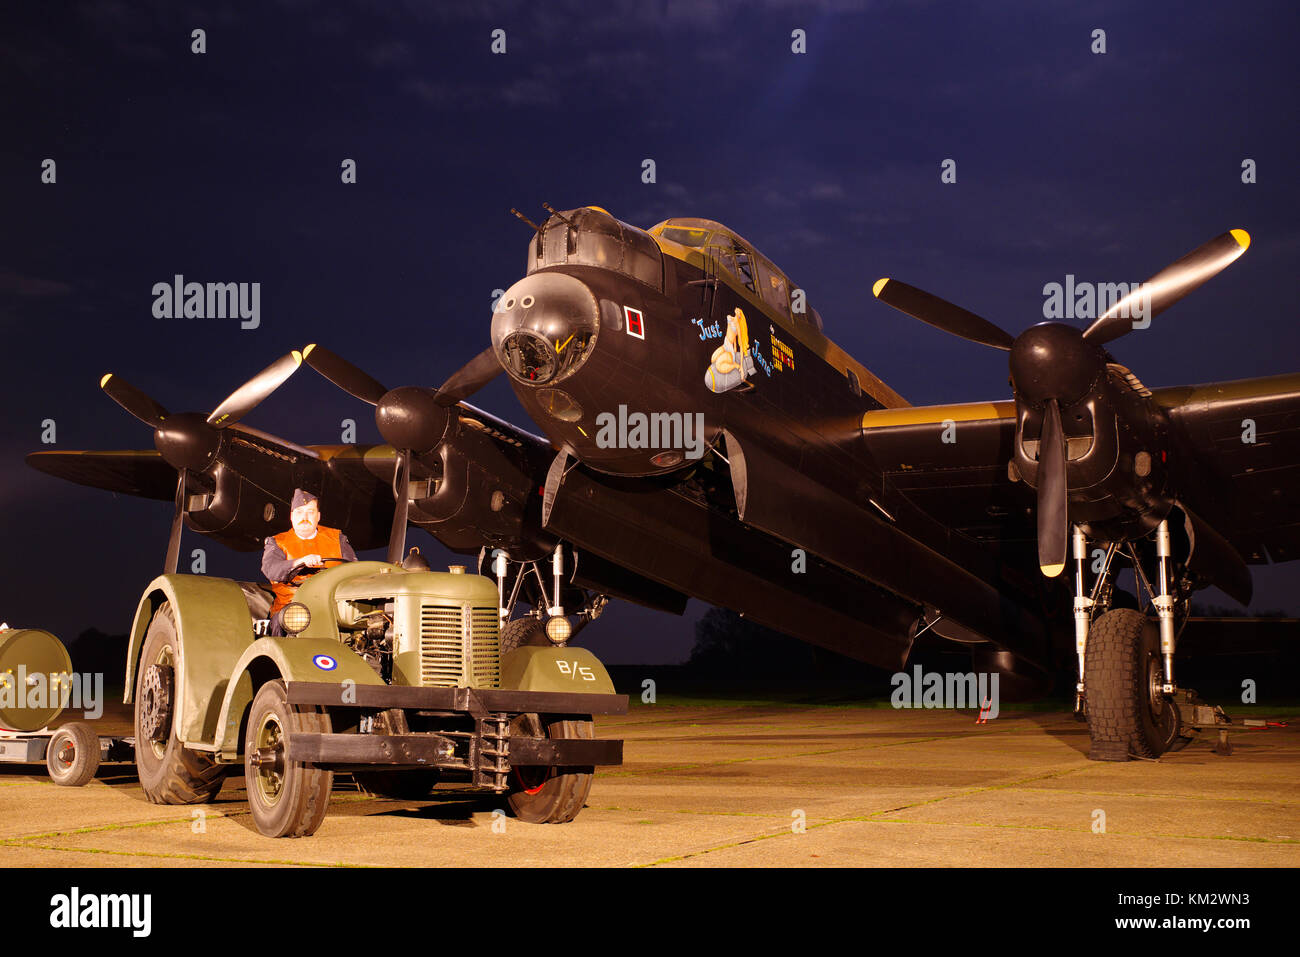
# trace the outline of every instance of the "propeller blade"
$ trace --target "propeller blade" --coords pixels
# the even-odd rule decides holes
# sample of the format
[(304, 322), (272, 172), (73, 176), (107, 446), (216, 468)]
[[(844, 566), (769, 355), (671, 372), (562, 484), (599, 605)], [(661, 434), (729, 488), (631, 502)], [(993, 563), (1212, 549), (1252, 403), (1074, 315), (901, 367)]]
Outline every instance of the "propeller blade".
[[(1243, 254), (1250, 244), (1250, 235), (1244, 229), (1232, 229), (1199, 247), (1168, 266), (1113, 305), (1084, 332), (1083, 338), (1100, 346), (1138, 328), (1144, 328), (1147, 322), (1211, 279)], [(1135, 327), (1135, 321), (1143, 324)]]
[(504, 370), (497, 358), (493, 349), (489, 347), (473, 358), (447, 380), (438, 390), (438, 403), (446, 408), (452, 406), (478, 391)]
[(873, 292), (876, 298), (898, 310), (942, 330), (968, 340), (1009, 352), (1015, 338), (995, 325), (979, 316), (929, 293), (897, 280), (882, 278), (873, 285)]
[(1058, 403), (1054, 400), (1048, 400), (1039, 447), (1037, 520), (1038, 534), (1038, 551), (1041, 572), (1048, 577), (1057, 577), (1065, 568), (1068, 525), (1066, 470), (1066, 442), (1063, 432)]
[(176, 574), (178, 566), (180, 545), (186, 501), (186, 490), (187, 469), (178, 469), (178, 478), (174, 506), (174, 514), (170, 532), (165, 561), (164, 574)]
[(397, 483), (398, 495), (390, 537), (387, 560), (391, 564), (400, 564), (404, 558), (406, 526), (408, 521), (411, 456), (410, 450), (402, 450), (398, 465), (400, 472)]
[(326, 348), (317, 344), (309, 344), (302, 352), (303, 360), (312, 368), (334, 384), (355, 397), (373, 406), (377, 405), (388, 389), (359, 368)]
[(169, 413), (162, 405), (120, 377), (109, 372), (100, 379), (100, 387), (106, 394), (130, 414), (149, 427), (157, 429)]
[(274, 362), (237, 389), (208, 416), (207, 423), (216, 428), (221, 429), (237, 422), (273, 392), (296, 371), (303, 361), (302, 354), (294, 350)]

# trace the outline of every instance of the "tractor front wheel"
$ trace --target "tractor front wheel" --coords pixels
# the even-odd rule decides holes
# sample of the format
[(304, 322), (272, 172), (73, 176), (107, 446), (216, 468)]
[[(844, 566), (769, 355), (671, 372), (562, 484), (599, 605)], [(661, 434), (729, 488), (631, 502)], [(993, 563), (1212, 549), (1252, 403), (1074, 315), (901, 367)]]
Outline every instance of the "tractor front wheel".
[(323, 822), (330, 797), (334, 773), (287, 759), (286, 755), (290, 736), (299, 733), (331, 733), (331, 722), (328, 713), (317, 707), (289, 705), (285, 682), (276, 679), (263, 685), (254, 698), (249, 714), (245, 744), (245, 770), (247, 793), (254, 823), (260, 833), (268, 837), (299, 837), (312, 835)]

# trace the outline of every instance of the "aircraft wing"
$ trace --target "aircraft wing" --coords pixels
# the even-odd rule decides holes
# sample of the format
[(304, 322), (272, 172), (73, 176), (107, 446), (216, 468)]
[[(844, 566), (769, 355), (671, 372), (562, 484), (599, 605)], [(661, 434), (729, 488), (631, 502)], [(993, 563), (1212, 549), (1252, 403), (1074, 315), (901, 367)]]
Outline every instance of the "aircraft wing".
[[(1182, 448), (1168, 450), (1170, 455), (1181, 455), (1187, 464), (1176, 472), (1184, 503), (1225, 537), (1248, 563), (1300, 559), (1300, 375), (1284, 375), (1237, 381), (1157, 389), (1151, 394), (1167, 413), (1181, 437)], [(912, 505), (954, 531), (1005, 550), (1024, 550), (1026, 562), (1033, 563), (1035, 536), (1033, 490), (1009, 477), (1007, 466), (1012, 457), (1016, 422), (1014, 401), (1002, 401), (872, 411), (863, 416), (863, 438), (883, 473), (882, 506)]]
[(172, 501), (176, 493), (177, 472), (162, 459), (158, 450), (146, 450), (94, 451), (44, 451), (31, 453), (26, 458), (27, 463), (38, 471), (82, 485), (145, 498)]
[(1236, 381), (1153, 390), (1154, 396), (1185, 435), (1196, 462), (1192, 472), (1195, 506), (1205, 520), (1217, 529), (1250, 564), (1300, 559), (1300, 373)]
[(1009, 477), (1008, 464), (1012, 457), (1016, 423), (1015, 403), (1011, 400), (882, 410), (865, 413), (862, 423), (864, 442), (882, 472), (882, 506), (889, 512), (907, 506), (917, 508), (947, 528), (976, 541), (990, 543), (1014, 564), (1022, 551), (1024, 567), (1036, 567), (1036, 531), (1033, 490)]

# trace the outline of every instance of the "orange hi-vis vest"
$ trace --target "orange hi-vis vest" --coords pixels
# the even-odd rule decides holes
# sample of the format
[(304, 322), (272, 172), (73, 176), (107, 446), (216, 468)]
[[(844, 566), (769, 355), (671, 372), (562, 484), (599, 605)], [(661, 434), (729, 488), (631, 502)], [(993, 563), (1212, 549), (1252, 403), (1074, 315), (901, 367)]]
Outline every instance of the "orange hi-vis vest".
[[(301, 539), (293, 529), (274, 536), (275, 542), (291, 562), (316, 553), (323, 559), (343, 557), (340, 544), (340, 530), (317, 525), (317, 535), (310, 539)], [(309, 577), (309, 573), (296, 575), (290, 582), (271, 582), (270, 586), (276, 596), (267, 616), (273, 616), (293, 599), (299, 585)]]

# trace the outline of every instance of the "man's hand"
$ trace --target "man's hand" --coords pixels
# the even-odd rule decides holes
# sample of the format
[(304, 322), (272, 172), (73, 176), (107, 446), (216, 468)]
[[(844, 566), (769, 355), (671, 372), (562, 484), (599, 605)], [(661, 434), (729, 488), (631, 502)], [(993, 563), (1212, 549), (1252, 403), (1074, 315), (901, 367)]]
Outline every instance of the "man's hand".
[(319, 554), (310, 554), (299, 559), (295, 562), (295, 566), (300, 565), (305, 565), (311, 567), (323, 567), (323, 562)]

